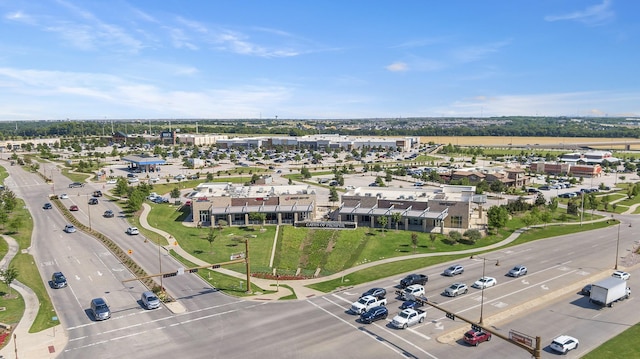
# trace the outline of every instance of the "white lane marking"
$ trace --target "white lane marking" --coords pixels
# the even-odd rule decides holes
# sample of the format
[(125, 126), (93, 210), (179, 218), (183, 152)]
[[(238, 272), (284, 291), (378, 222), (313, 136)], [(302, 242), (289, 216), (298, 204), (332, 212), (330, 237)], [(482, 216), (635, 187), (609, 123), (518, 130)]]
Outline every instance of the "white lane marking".
[(549, 286), (548, 288), (547, 286), (543, 284), (544, 285), (539, 286), (541, 287), (541, 289), (545, 290), (549, 290)]
[(353, 303), (353, 302), (336, 294), (333, 294), (331, 295), (347, 303)]
[[(385, 342), (376, 338), (374, 335), (364, 331), (353, 324), (343, 319), (336, 315), (321, 307), (317, 304), (311, 301), (306, 301), (321, 310), (353, 328), (366, 335), (377, 342), (384, 345), (402, 357), (406, 357), (406, 355)], [(411, 342), (387, 330), (387, 334), (388, 333), (403, 341), (412, 346), (426, 355), (432, 358), (436, 359), (438, 358), (429, 353), (425, 351)], [(322, 298), (335, 305), (342, 307), (336, 303), (330, 300), (325, 297)]]

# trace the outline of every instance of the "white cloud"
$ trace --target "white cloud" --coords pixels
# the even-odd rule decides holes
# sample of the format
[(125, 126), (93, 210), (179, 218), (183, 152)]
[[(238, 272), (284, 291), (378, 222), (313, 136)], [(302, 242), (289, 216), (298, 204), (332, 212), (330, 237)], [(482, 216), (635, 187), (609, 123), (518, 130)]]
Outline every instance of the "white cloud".
[[(568, 93), (557, 93), (522, 95), (506, 95), (484, 96), (480, 95), (473, 98), (458, 100), (444, 107), (434, 109), (434, 113), (456, 116), (499, 116), (522, 115), (558, 116), (571, 116), (593, 114), (607, 114), (611, 116), (621, 116), (617, 109), (622, 108), (627, 108), (631, 105), (636, 106), (631, 99), (640, 97), (639, 93), (582, 92), (570, 92)], [(635, 115), (640, 115), (640, 108)]]
[(406, 63), (402, 62), (396, 62), (386, 66), (386, 68), (387, 70), (393, 72), (404, 72), (409, 70), (408, 66)]
[(611, 20), (615, 17), (614, 11), (610, 9), (611, 1), (609, 0), (604, 0), (601, 4), (590, 6), (583, 10), (575, 11), (570, 13), (558, 15), (551, 15), (545, 16), (545, 20), (550, 22), (567, 20), (576, 21), (589, 25), (599, 25), (607, 22)]

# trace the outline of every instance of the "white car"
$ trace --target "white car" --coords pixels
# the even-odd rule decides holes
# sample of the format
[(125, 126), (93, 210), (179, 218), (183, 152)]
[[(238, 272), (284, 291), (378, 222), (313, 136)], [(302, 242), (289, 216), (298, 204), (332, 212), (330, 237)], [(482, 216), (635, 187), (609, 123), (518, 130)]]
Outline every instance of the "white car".
[(128, 227), (126, 231), (127, 234), (130, 235), (138, 235), (139, 233), (139, 231), (137, 227)]
[(550, 348), (555, 351), (560, 353), (565, 354), (569, 351), (578, 348), (579, 342), (577, 339), (570, 336), (564, 335), (555, 338), (550, 345)]
[(129, 178), (128, 181), (130, 183), (135, 183), (139, 182), (139, 179), (134, 177), (133, 178)]
[(630, 273), (622, 271), (615, 271), (612, 275), (612, 277), (624, 280), (628, 280), (630, 277)]
[(494, 286), (497, 284), (497, 280), (495, 278), (491, 277), (482, 277), (473, 284), (472, 287), (480, 289)]
[(61, 199), (67, 199), (69, 198), (67, 194), (62, 194), (58, 197)]
[(115, 184), (117, 183), (117, 179), (110, 179), (105, 183), (108, 184)]
[(69, 233), (75, 233), (76, 231), (75, 225), (67, 224), (64, 229), (64, 232)]
[(173, 178), (176, 180), (180, 181), (186, 179), (186, 177), (184, 175), (180, 174), (178, 175), (177, 175)]

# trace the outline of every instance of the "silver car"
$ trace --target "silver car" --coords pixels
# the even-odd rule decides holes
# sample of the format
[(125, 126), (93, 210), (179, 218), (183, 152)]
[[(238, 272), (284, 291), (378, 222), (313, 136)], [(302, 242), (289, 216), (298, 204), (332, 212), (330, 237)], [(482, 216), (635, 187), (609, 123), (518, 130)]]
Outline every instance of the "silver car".
[(468, 288), (466, 284), (462, 283), (455, 283), (448, 287), (444, 290), (444, 295), (451, 297), (455, 297), (461, 294), (465, 294), (468, 292)]
[(447, 276), (453, 276), (464, 273), (464, 269), (462, 265), (452, 265), (443, 272), (444, 275)]
[(155, 309), (160, 307), (160, 301), (158, 297), (151, 291), (146, 291), (142, 293), (141, 297), (141, 301), (143, 305), (146, 309)]

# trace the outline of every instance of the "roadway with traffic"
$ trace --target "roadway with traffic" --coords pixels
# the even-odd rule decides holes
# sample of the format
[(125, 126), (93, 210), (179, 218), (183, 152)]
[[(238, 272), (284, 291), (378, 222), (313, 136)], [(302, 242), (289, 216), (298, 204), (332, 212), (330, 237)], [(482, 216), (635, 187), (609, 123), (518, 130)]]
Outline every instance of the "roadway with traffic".
[[(82, 232), (64, 233), (65, 220), (57, 209), (41, 209), (53, 189), (39, 177), (15, 166), (7, 168), (10, 174), (5, 184), (27, 203), (34, 219), (34, 233), (31, 252), (46, 284), (54, 271), (63, 271), (69, 280), (68, 288), (48, 289), (68, 340), (64, 348), (56, 348), (60, 358), (103, 358), (135, 356), (139, 358), (173, 357), (208, 358), (212, 357), (245, 358), (249, 356), (272, 358), (379, 357), (383, 355), (420, 358), (487, 357), (529, 358), (529, 354), (497, 338), (478, 347), (471, 347), (461, 342), (462, 334), (470, 325), (445, 318), (444, 313), (428, 307), (426, 322), (403, 330), (391, 328), (389, 321), (398, 312), (401, 301), (392, 295), (401, 275), (336, 292), (295, 301), (259, 301), (233, 298), (215, 290), (198, 276), (188, 274), (164, 279), (163, 285), (179, 305), (148, 311), (139, 304), (140, 294), (147, 289), (137, 282), (122, 282), (134, 277), (100, 242)], [(494, 251), (475, 257), (427, 268), (419, 272), (427, 274), (426, 296), (438, 305), (465, 317), (478, 319), (482, 309), (484, 323), (497, 332), (507, 335), (510, 329), (543, 338), (543, 357), (552, 357), (547, 347), (552, 338), (560, 334), (568, 334), (580, 339), (580, 348), (569, 353), (569, 357), (578, 357), (640, 320), (640, 313), (633, 308), (634, 297), (611, 308), (599, 308), (577, 293), (582, 286), (610, 275), (616, 258), (616, 243), (619, 236), (620, 257), (628, 257), (637, 244), (632, 231), (626, 224), (640, 225), (636, 215), (617, 216), (626, 225), (542, 240)], [(136, 261), (150, 274), (183, 266), (141, 236), (129, 236), (124, 233), (129, 225), (123, 217), (102, 218), (101, 214), (108, 208), (120, 214), (120, 209), (106, 199), (93, 206), (87, 204), (90, 193), (102, 187), (64, 188), (70, 181), (53, 170), (58, 193), (67, 192), (71, 197), (63, 203), (79, 205), (80, 211), (74, 212), (79, 220), (108, 236), (123, 248), (132, 250)], [(386, 322), (363, 325), (347, 310), (369, 286), (387, 288), (390, 315)], [(452, 283), (462, 281), (469, 285), (482, 276), (484, 263), (486, 275), (497, 278), (498, 284), (483, 291), (471, 288), (467, 294), (451, 299), (440, 294)], [(112, 308), (112, 318), (96, 323), (88, 312), (89, 302), (94, 297), (104, 297)], [(628, 258), (619, 258), (620, 265), (629, 265), (631, 289), (640, 281), (640, 273)], [(526, 264), (530, 273), (520, 278), (505, 277), (505, 273), (517, 264)], [(440, 275), (450, 264), (464, 265), (464, 274), (454, 277)], [(1, 353), (7, 358), (13, 358), (11, 347)]]

